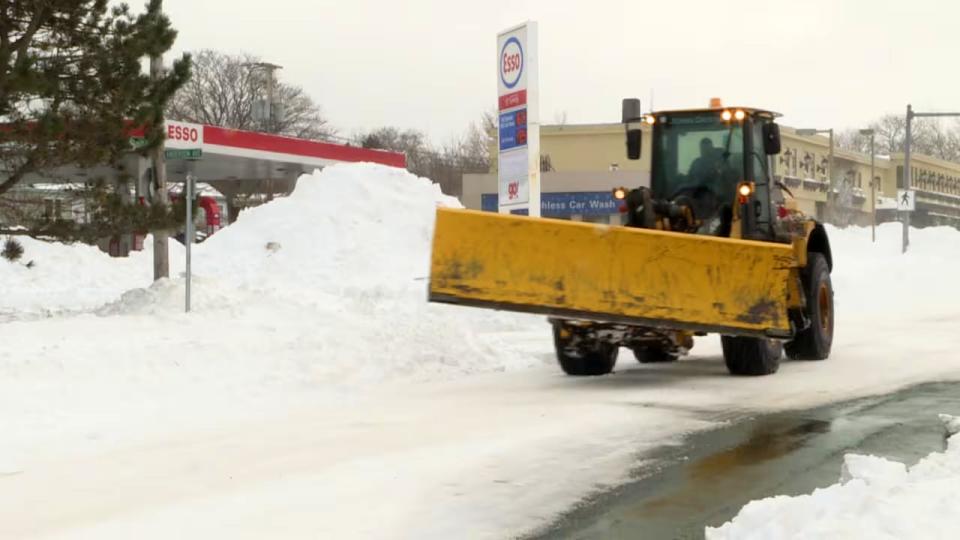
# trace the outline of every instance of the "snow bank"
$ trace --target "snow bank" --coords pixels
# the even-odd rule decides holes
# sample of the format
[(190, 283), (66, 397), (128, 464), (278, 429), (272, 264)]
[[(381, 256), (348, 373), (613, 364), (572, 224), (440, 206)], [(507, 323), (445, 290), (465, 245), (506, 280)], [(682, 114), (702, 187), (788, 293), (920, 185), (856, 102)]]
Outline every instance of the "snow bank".
[(898, 223), (887, 223), (878, 227), (876, 243), (870, 242), (870, 229), (854, 227), (843, 229), (828, 227), (834, 262), (833, 280), (838, 317), (864, 318), (917, 317), (936, 318), (960, 313), (960, 290), (953, 276), (960, 274), (960, 233), (953, 228), (940, 227), (911, 230), (911, 244), (907, 255), (901, 254), (902, 238), (902, 225)]
[(322, 172), (300, 177), (293, 195), (242, 213), (236, 223), (210, 238), (198, 251), (198, 271), (215, 274), (242, 286), (275, 289), (293, 289), (306, 294), (319, 290), (336, 292), (351, 289), (406, 288), (427, 276), (434, 215), (437, 205), (461, 207), (457, 200), (442, 194), (438, 185), (400, 169), (368, 164), (329, 167)]
[[(199, 275), (226, 285), (245, 303), (249, 315), (260, 318), (290, 317), (291, 312), (316, 323), (308, 331), (317, 348), (307, 353), (315, 362), (311, 369), (334, 377), (373, 380), (509, 369), (532, 364), (529, 356), (496, 334), (533, 326), (547, 336), (547, 326), (538, 318), (426, 304), (426, 291), (430, 250), (436, 207), (461, 206), (457, 200), (441, 193), (438, 185), (400, 169), (370, 164), (338, 165), (301, 178), (293, 195), (243, 213), (236, 223), (198, 247), (195, 268)], [(223, 295), (212, 294), (197, 303), (203, 309), (219, 309), (231, 304)]]
[[(233, 321), (224, 338), (246, 350), (270, 350), (260, 344), (273, 342), (280, 379), (292, 385), (379, 381), (407, 377), (428, 377), (511, 369), (537, 363), (517, 337), (529, 328), (545, 344), (549, 331), (542, 318), (427, 304), (425, 295), (435, 209), (439, 206), (461, 206), (457, 200), (441, 193), (438, 185), (400, 169), (368, 164), (334, 166), (300, 178), (293, 195), (241, 213), (237, 222), (194, 248), (193, 314), (184, 320), (183, 247), (171, 240), (171, 279), (151, 284), (151, 251), (138, 252), (128, 259), (112, 259), (91, 246), (25, 242), (26, 258), (37, 261), (33, 269), (0, 262), (0, 278), (13, 293), (3, 296), (4, 309), (22, 314), (45, 308), (93, 311), (103, 317), (161, 317), (178, 328), (191, 321), (181, 339), (198, 343), (210, 343), (202, 333), (212, 331), (212, 321)], [(124, 321), (103, 321), (122, 334)], [(207, 356), (219, 356), (218, 351), (208, 351)]]
[[(912, 467), (878, 457), (852, 454), (845, 456), (841, 482), (827, 488), (815, 490), (812, 494), (793, 497), (781, 496), (754, 501), (746, 505), (734, 519), (720, 527), (706, 529), (706, 540), (749, 539), (777, 540), (819, 538), (834, 539), (922, 538), (927, 539), (950, 539), (958, 537), (955, 516), (960, 515), (960, 497), (955, 496), (960, 482), (960, 434), (949, 438), (945, 452), (931, 454)], [(956, 430), (957, 418), (941, 415), (948, 430)]]
[[(0, 297), (0, 314), (45, 314), (71, 310), (83, 310), (95, 308), (118, 297), (124, 290), (147, 285), (152, 281), (152, 252), (135, 252), (128, 258), (111, 258), (96, 247), (78, 243), (69, 245), (39, 241), (28, 237), (16, 238), (24, 246), (24, 255), (20, 261), (13, 263), (0, 259), (0, 281), (3, 285)], [(175, 261), (179, 257), (178, 244), (171, 249), (171, 256)]]

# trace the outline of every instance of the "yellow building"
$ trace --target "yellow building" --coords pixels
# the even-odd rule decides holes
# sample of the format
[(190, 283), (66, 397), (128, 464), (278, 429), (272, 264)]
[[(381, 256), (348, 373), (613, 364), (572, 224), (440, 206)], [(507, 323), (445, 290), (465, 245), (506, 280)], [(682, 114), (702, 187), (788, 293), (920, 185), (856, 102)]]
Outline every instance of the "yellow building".
[[(625, 155), (624, 129), (622, 124), (592, 124), (541, 126), (542, 215), (586, 221), (620, 223), (618, 206), (611, 196), (612, 187), (649, 185), (650, 167), (650, 137), (645, 134), (641, 161), (629, 161)], [(871, 160), (869, 155), (835, 149), (831, 175), (829, 138), (825, 136), (800, 136), (793, 128), (782, 126), (782, 153), (773, 159), (775, 178), (783, 183), (796, 200), (800, 210), (823, 221), (840, 225), (869, 225), (876, 206), (878, 221), (896, 220), (896, 190), (902, 186), (904, 155), (876, 156), (874, 167), (875, 199), (871, 195)], [(911, 222), (917, 226), (940, 225), (960, 226), (960, 164), (915, 154), (912, 158), (912, 188), (917, 191), (917, 207)], [(463, 203), (469, 208), (497, 211), (497, 144), (494, 136), (490, 153), (494, 157), (489, 174), (467, 174), (463, 181)]]

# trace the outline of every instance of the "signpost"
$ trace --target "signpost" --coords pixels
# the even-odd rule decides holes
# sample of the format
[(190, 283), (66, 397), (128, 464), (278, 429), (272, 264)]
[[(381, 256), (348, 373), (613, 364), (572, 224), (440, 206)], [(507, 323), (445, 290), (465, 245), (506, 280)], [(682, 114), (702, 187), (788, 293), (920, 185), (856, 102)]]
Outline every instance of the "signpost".
[(526, 213), (532, 216), (540, 216), (540, 159), (538, 66), (537, 54), (538, 28), (536, 22), (529, 22), (504, 31), (497, 35), (499, 143), (498, 168), (498, 208), (501, 213)]
[(195, 179), (192, 174), (187, 174), (185, 181), (184, 193), (186, 210), (185, 223), (185, 236), (184, 240), (185, 248), (185, 312), (189, 313), (191, 309), (191, 250), (195, 235), (192, 211)]

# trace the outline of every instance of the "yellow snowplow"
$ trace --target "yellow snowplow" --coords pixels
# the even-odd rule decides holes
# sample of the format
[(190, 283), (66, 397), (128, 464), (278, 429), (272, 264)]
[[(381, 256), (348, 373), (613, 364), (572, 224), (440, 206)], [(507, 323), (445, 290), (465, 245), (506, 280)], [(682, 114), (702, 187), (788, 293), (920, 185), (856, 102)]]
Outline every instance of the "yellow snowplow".
[(652, 124), (651, 187), (616, 188), (616, 195), (623, 200), (624, 226), (613, 226), (453, 209), (438, 209), (433, 244), (429, 290), (430, 301), (549, 315), (561, 368), (570, 375), (599, 375), (612, 371), (620, 347), (631, 348), (639, 362), (673, 361), (691, 349), (694, 335), (721, 333), (727, 369), (733, 374), (758, 375), (776, 372), (784, 349), (792, 358), (820, 360), (829, 356), (833, 333), (832, 257), (824, 227), (796, 211), (782, 192), (790, 192), (770, 174), (770, 157), (780, 152), (779, 130), (774, 113), (750, 108), (721, 108), (641, 114), (638, 100), (623, 101), (628, 158), (639, 159), (642, 132), (636, 123)]

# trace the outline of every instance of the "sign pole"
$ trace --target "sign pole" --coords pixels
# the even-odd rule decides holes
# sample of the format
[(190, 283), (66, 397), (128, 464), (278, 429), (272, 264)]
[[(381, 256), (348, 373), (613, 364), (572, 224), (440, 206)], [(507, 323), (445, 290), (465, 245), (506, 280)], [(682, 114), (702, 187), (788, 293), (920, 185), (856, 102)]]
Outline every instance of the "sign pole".
[(189, 313), (191, 309), (191, 248), (194, 241), (194, 231), (192, 215), (192, 206), (194, 194), (194, 178), (192, 174), (187, 174), (185, 182), (184, 193), (186, 210), (185, 237), (185, 312)]

